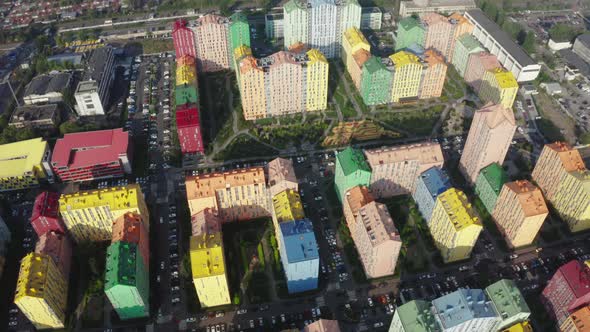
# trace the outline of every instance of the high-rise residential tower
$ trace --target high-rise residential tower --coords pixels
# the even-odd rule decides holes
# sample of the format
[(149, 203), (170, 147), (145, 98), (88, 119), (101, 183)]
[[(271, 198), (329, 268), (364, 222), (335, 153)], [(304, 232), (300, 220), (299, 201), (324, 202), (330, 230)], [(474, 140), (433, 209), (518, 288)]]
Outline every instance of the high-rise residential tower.
[(356, 186), (368, 186), (371, 178), (371, 170), (362, 152), (362, 151), (349, 147), (336, 155), (335, 176), (335, 186), (338, 197), (342, 202), (348, 190)]
[(422, 81), (424, 68), (425, 66), (418, 56), (408, 51), (400, 51), (390, 56), (391, 61), (393, 62), (394, 70), (391, 94), (391, 102), (397, 103), (400, 102), (406, 102), (418, 99), (420, 86)]
[(508, 177), (502, 166), (496, 163), (493, 163), (481, 169), (475, 183), (475, 191), (488, 213), (492, 215), (497, 200), (503, 185), (508, 181)]
[(395, 50), (397, 52), (405, 49), (413, 45), (418, 45), (424, 47), (425, 28), (421, 21), (417, 18), (411, 17), (407, 17), (402, 19), (398, 22)]
[(479, 91), (479, 95), (483, 102), (490, 102), (504, 106), (505, 108), (512, 109), (513, 104), (516, 97), (519, 85), (511, 72), (496, 67), (495, 69), (489, 70), (484, 73)]
[(419, 90), (419, 98), (421, 99), (441, 97), (445, 81), (447, 70), (447, 65), (443, 56), (437, 51), (433, 49), (427, 49), (424, 53), (423, 58), (426, 65)]

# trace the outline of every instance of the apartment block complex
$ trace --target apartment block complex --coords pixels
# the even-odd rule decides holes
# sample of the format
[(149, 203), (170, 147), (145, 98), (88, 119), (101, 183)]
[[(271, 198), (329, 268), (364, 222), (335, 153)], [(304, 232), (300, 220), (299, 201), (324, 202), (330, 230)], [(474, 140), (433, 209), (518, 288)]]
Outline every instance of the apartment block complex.
[(434, 240), (435, 244), (441, 253), (444, 262), (446, 263), (463, 260), (469, 258), (472, 250), (482, 229), (482, 225), (479, 219), (475, 215), (474, 211), (465, 194), (459, 190), (451, 188), (438, 196), (434, 207), (429, 225), (430, 231)]
[(367, 278), (378, 278), (394, 274), (399, 254), (402, 244), (401, 238), (385, 205), (377, 202), (371, 202), (358, 209), (356, 220), (353, 226), (350, 230)]
[(245, 119), (250, 120), (303, 112), (323, 110), (327, 107), (328, 75), (328, 62), (322, 53), (315, 49), (303, 52), (293, 52), (281, 51), (262, 59), (257, 59), (250, 55), (242, 57), (237, 66), (240, 73), (238, 82)]
[(491, 70), (495, 70), (502, 69), (502, 66), (495, 55), (490, 54), (487, 52), (479, 52), (471, 53), (468, 57), (467, 63), (465, 71), (464, 76), (465, 81), (478, 93), (483, 83), (483, 77), (486, 72)]
[(512, 73), (499, 68), (496, 68), (485, 72), (482, 79), (482, 83), (479, 90), (479, 95), (482, 101), (487, 102), (491, 102), (495, 104), (501, 105), (506, 108), (511, 109), (517, 94), (518, 88), (518, 84)]
[(383, 13), (379, 7), (363, 7), (361, 10), (361, 18), (360, 27), (361, 29), (380, 30), (382, 26)]
[(465, 16), (474, 27), (473, 34), (476, 39), (487, 49), (498, 58), (498, 60), (506, 69), (512, 73), (518, 82), (532, 81), (537, 77), (541, 69), (541, 65), (537, 63), (504, 31), (494, 22), (489, 18), (479, 9), (473, 9), (466, 12)]
[(191, 154), (204, 154), (205, 149), (202, 137), (198, 107), (194, 104), (186, 104), (182, 106), (177, 106), (176, 111), (176, 124), (179, 142), (181, 149), (182, 155)]
[(452, 63), (457, 71), (461, 77), (466, 77), (466, 71), (469, 59), (471, 54), (475, 54), (477, 53), (484, 52), (484, 50), (480, 43), (470, 34), (464, 34), (457, 39), (455, 44), (454, 51), (452, 59)]
[(342, 203), (343, 207), (343, 213), (348, 226), (351, 231), (353, 229), (357, 219), (358, 213), (360, 208), (374, 201), (374, 199), (371, 194), (368, 188), (364, 186), (355, 186), (346, 192), (346, 196)]
[(277, 194), (285, 190), (291, 189), (298, 192), (298, 182), (293, 166), (293, 162), (289, 159), (280, 158), (276, 158), (268, 163), (267, 167), (268, 169), (268, 185), (270, 194), (273, 198)]
[(451, 188), (451, 185), (449, 177), (441, 167), (432, 167), (421, 173), (416, 179), (415, 190), (412, 195), (417, 205), (419, 210), (426, 221), (429, 224), (436, 201), (439, 195)]
[(194, 59), (196, 56), (196, 50), (195, 43), (194, 34), (191, 29), (187, 28), (187, 22), (184, 20), (178, 20), (174, 22), (172, 32), (172, 36), (175, 50), (176, 54), (176, 58), (180, 58), (188, 55)]
[(342, 202), (348, 190), (356, 186), (369, 186), (371, 179), (371, 170), (365, 159), (362, 151), (349, 147), (336, 155), (335, 170), (335, 183), (336, 191), (341, 202)]
[(364, 35), (359, 29), (352, 27), (345, 31), (342, 42), (342, 52), (341, 56), (347, 70), (351, 77), (353, 82), (358, 90), (360, 90), (363, 64), (367, 61), (370, 56), (370, 45)]
[(21, 260), (19, 273), (15, 293), (14, 302), (20, 310), (31, 322), (38, 329), (51, 329), (64, 328), (68, 289), (66, 279), (52, 259), (47, 255), (35, 253), (30, 253)]
[(394, 71), (392, 84), (391, 97), (390, 101), (395, 103), (402, 102), (407, 102), (417, 100), (419, 95), (419, 90), (423, 75), (425, 64), (421, 61), (419, 57), (414, 54), (407, 51), (400, 51), (390, 56), (390, 58), (393, 63)]
[(548, 209), (542, 193), (540, 189), (531, 183), (525, 180), (521, 180), (504, 184), (497, 201), (496, 207), (493, 212), (492, 216), (498, 228), (503, 235), (508, 245), (513, 248), (525, 246), (532, 244), (548, 214)]
[(145, 317), (149, 317), (149, 275), (148, 268), (144, 265), (144, 261), (137, 244), (122, 241), (118, 241), (111, 244), (107, 249), (105, 279), (105, 293), (120, 319), (124, 320)]
[(292, 189), (288, 189), (277, 194), (272, 197), (273, 205), (273, 221), (278, 230), (278, 226), (280, 223), (304, 219), (305, 216), (300, 196), (298, 192)]
[(281, 257), (282, 264), (286, 275), (288, 292), (291, 293), (301, 292), (315, 289), (318, 287), (319, 265), (319, 258), (318, 245), (316, 240), (312, 222), (308, 219), (287, 221), (279, 223), (279, 233), (277, 233), (277, 240)]
[(217, 211), (222, 222), (248, 220), (271, 215), (271, 204), (266, 186), (266, 181), (264, 168), (253, 168), (234, 170), (221, 173), (206, 174), (193, 177), (187, 177), (186, 182), (186, 189), (189, 206), (192, 215), (209, 208)]
[(70, 181), (75, 182), (79, 182), (109, 178), (120, 177), (126, 173), (130, 174), (132, 170), (132, 158), (133, 150), (130, 142), (128, 133), (119, 128), (117, 129), (96, 131), (67, 134), (62, 138), (58, 139), (53, 150), (53, 155), (51, 161), (51, 166), (58, 177), (64, 182)]
[(585, 306), (571, 313), (567, 319), (563, 322), (559, 328), (563, 332), (583, 332), (589, 328), (586, 327), (590, 326), (590, 306)]
[(419, 19), (412, 17), (407, 17), (402, 19), (398, 22), (396, 35), (395, 52), (399, 51), (404, 50), (414, 45), (418, 45), (424, 47), (425, 37), (425, 27)]
[(397, 308), (393, 317), (389, 330), (389, 332), (436, 332), (441, 331), (436, 320), (434, 315), (431, 310), (431, 303), (423, 300), (413, 300), (398, 307)]
[(423, 76), (419, 90), (419, 99), (436, 98), (441, 97), (445, 81), (447, 69), (447, 65), (444, 58), (440, 53), (433, 49), (427, 49), (424, 53), (423, 59), (426, 66), (423, 73)]
[(573, 260), (566, 264), (561, 266), (555, 273), (544, 289), (541, 295), (541, 300), (550, 318), (556, 322), (557, 328), (568, 319), (569, 315), (581, 307), (586, 306), (590, 303), (590, 271), (588, 267), (577, 260)]
[(85, 191), (81, 191), (74, 194), (65, 194), (60, 196), (59, 203), (59, 210), (65, 224), (70, 234), (76, 242), (94, 242), (111, 240), (112, 236), (112, 223), (121, 216), (129, 212), (140, 214), (147, 230), (149, 227), (149, 213), (140, 188), (138, 185), (128, 185), (124, 187), (113, 187), (105, 189)]
[(33, 188), (38, 186), (40, 181), (44, 181), (53, 182), (53, 173), (50, 166), (51, 152), (47, 143), (41, 137), (23, 141), (0, 145), (0, 192)]
[(425, 35), (424, 48), (427, 49), (431, 48), (439, 52), (446, 59), (450, 60), (451, 43), (454, 37), (454, 25), (449, 18), (437, 13), (429, 13), (422, 16), (422, 21), (425, 26)]
[(199, 236), (192, 236), (190, 240), (190, 257), (193, 281), (201, 307), (205, 308), (228, 304), (231, 302), (226, 272), (225, 261), (222, 237), (222, 233), (205, 233)]
[(361, 18), (361, 7), (357, 0), (345, 0), (341, 1), (327, 0), (291, 0), (283, 5), (284, 45), (286, 49), (297, 43), (302, 43), (307, 45), (311, 48), (317, 49), (328, 58), (335, 58), (340, 56), (342, 36), (346, 30), (352, 27), (360, 28)]
[(35, 199), (30, 220), (31, 225), (39, 237), (50, 231), (54, 231), (58, 233), (65, 234), (65, 226), (59, 215), (59, 202), (60, 194), (52, 192), (41, 192)]
[(493, 163), (503, 164), (506, 155), (516, 129), (516, 123), (512, 109), (499, 105), (488, 103), (482, 108), (476, 111), (474, 116), (460, 161), (459, 168), (469, 183), (474, 184), (481, 169)]
[(495, 331), (495, 327), (499, 320), (493, 308), (493, 304), (486, 296), (483, 290), (479, 289), (467, 289), (462, 288), (452, 293), (443, 296), (432, 301), (432, 310), (437, 321), (442, 331), (449, 332), (456, 332), (468, 330), (487, 332)]
[(493, 284), (492, 284), (485, 288), (485, 292), (490, 300), (495, 311), (500, 320), (495, 329), (500, 330), (510, 327), (517, 323), (521, 323), (527, 321), (531, 313), (531, 312), (523, 296), (514, 281), (506, 279), (502, 279)]
[(84, 72), (84, 76), (78, 84), (77, 88), (74, 94), (76, 102), (76, 110), (79, 116), (83, 116), (104, 115), (108, 105), (112, 85), (114, 77), (114, 53), (112, 47), (107, 46), (93, 50), (91, 54)]
[[(391, 95), (393, 80), (393, 67), (386, 64), (385, 62), (389, 62), (389, 59), (383, 59), (369, 54), (361, 50), (355, 55), (355, 60), (358, 64), (362, 64), (360, 86), (359, 91), (362, 98), (366, 105), (375, 105), (386, 104), (391, 101)], [(368, 57), (365, 62), (364, 57)]]
[(400, 6), (399, 15), (402, 17), (410, 16), (414, 14), (421, 15), (421, 14), (436, 13), (440, 12), (445, 13), (461, 12), (462, 13), (468, 10), (477, 8), (476, 4), (474, 0), (411, 0), (407, 1), (405, 0), (400, 2)]
[(475, 191), (488, 213), (491, 214), (494, 210), (495, 205), (503, 185), (508, 181), (508, 177), (502, 167), (498, 163), (493, 163), (481, 169), (475, 183)]
[(68, 280), (70, 274), (72, 251), (72, 245), (69, 239), (66, 235), (52, 231), (50, 231), (40, 236), (35, 248), (35, 253), (46, 255), (50, 257), (64, 276), (65, 280)]
[(418, 143), (393, 147), (365, 150), (366, 159), (371, 168), (370, 187), (373, 194), (376, 198), (384, 198), (413, 193), (418, 175), (432, 167), (442, 167), (444, 163), (444, 159), (440, 145), (437, 143)]
[(126, 213), (114, 220), (112, 228), (112, 238), (111, 243), (122, 242), (135, 244), (137, 247), (137, 251), (143, 261), (143, 265), (146, 270), (149, 271), (150, 252), (149, 247), (149, 229), (147, 229), (142, 219), (143, 219), (141, 215), (137, 213)]
[(532, 173), (532, 178), (542, 190), (545, 197), (552, 205), (556, 211), (567, 224), (572, 232), (576, 232), (590, 228), (590, 175), (578, 150), (572, 148), (565, 143), (557, 142), (556, 143), (548, 144), (544, 147)]

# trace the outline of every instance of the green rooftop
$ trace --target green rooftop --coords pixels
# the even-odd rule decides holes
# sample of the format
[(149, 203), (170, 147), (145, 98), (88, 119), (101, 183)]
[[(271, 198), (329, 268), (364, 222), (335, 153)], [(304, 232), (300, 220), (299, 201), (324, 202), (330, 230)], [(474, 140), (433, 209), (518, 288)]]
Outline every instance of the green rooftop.
[(407, 31), (408, 31), (414, 28), (419, 28), (424, 29), (424, 28), (418, 19), (412, 17), (408, 17), (399, 21), (398, 26), (399, 27)]
[(479, 49), (482, 51), (484, 50), (479, 42), (473, 35), (469, 34), (465, 34), (458, 38), (458, 42), (465, 48), (466, 48), (469, 53), (473, 52), (475, 50)]
[(237, 22), (243, 22), (247, 23), (247, 16), (242, 12), (236, 12), (230, 16), (230, 19), (232, 23)]
[(530, 314), (530, 310), (520, 291), (512, 280), (503, 279), (489, 286), (485, 289), (488, 296), (501, 316), (505, 319), (522, 314)]
[(371, 56), (363, 65), (366, 69), (368, 72), (372, 74), (381, 70), (387, 70), (386, 66), (381, 62), (379, 57), (375, 56)]
[(122, 241), (118, 241), (110, 245), (107, 249), (105, 281), (105, 289), (108, 289), (117, 285), (128, 285), (133, 286), (136, 284), (137, 260), (142, 261), (140, 257), (138, 257), (138, 249), (136, 244)]
[(196, 104), (198, 100), (198, 95), (196, 87), (186, 85), (188, 86), (177, 86), (175, 90), (175, 100), (176, 106), (184, 105), (185, 104), (189, 103)]
[(283, 5), (284, 10), (288, 13), (292, 12), (293, 10), (297, 10), (297, 9), (301, 10), (305, 10), (306, 8), (306, 4), (303, 2), (299, 0), (289, 0), (288, 2)]
[(434, 316), (430, 310), (431, 306), (429, 302), (421, 300), (413, 300), (397, 308), (396, 316), (398, 315), (405, 331), (418, 332), (436, 332), (441, 331), (435, 320)]
[(500, 165), (496, 163), (492, 163), (484, 168), (480, 171), (480, 175), (482, 175), (497, 195), (499, 194), (501, 190), (503, 185), (509, 180), (504, 170)]
[(337, 154), (337, 159), (342, 169), (343, 173), (347, 176), (358, 171), (372, 172), (366, 160), (364, 155), (361, 150), (356, 149), (349, 147)]

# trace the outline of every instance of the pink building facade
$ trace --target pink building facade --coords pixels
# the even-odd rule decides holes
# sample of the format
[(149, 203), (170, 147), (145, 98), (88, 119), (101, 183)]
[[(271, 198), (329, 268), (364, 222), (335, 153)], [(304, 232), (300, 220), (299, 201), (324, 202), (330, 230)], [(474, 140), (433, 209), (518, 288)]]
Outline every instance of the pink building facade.
[(35, 248), (35, 252), (48, 255), (52, 258), (54, 262), (67, 280), (69, 277), (71, 265), (72, 253), (72, 244), (66, 235), (51, 231), (40, 236)]
[(197, 66), (199, 72), (214, 72), (224, 70), (230, 68), (230, 61), (228, 51), (228, 29), (229, 19), (227, 18), (212, 14), (209, 14), (197, 19), (196, 24), (193, 28), (195, 39)]
[(468, 59), (464, 77), (465, 81), (472, 86), (472, 88), (478, 93), (481, 86), (483, 77), (486, 71), (491, 70), (497, 68), (501, 68), (501, 65), (498, 60), (496, 56), (488, 53), (489, 52), (480, 52), (476, 53), (470, 54)]
[(421, 18), (426, 28), (424, 48), (427, 49), (431, 48), (441, 53), (445, 59), (449, 59), (450, 53), (451, 42), (454, 37), (454, 25), (450, 22), (448, 18), (437, 13), (430, 13)]

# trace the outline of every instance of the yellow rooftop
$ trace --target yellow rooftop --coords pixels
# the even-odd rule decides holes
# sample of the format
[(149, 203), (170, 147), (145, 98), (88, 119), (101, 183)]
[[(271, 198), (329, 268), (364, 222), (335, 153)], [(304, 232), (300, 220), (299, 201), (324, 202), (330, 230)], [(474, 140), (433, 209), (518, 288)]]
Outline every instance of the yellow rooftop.
[(504, 89), (509, 88), (518, 88), (518, 84), (512, 72), (507, 71), (501, 68), (496, 68), (491, 70), (490, 70), (494, 75), (499, 87)]
[(234, 51), (234, 57), (235, 59), (239, 59), (246, 56), (251, 56), (252, 54), (251, 48), (245, 45), (241, 45), (241, 46), (235, 48)]
[(82, 191), (77, 193), (61, 195), (60, 199), (59, 199), (60, 211), (64, 211), (107, 206), (112, 210), (120, 210), (138, 207), (140, 207), (139, 201), (143, 199), (142, 193), (140, 187), (135, 184), (131, 184), (124, 187), (114, 187), (98, 190)]
[(419, 60), (418, 56), (406, 51), (400, 51), (390, 56), (390, 58), (393, 62), (396, 68), (400, 66), (404, 66), (410, 64), (420, 64), (420, 60)]
[(47, 143), (41, 138), (32, 139), (23, 141), (0, 145), (0, 178), (24, 176), (25, 172), (31, 174), (35, 173), (34, 169), (39, 168), (43, 160), (45, 152), (47, 148)]
[(461, 191), (455, 188), (451, 188), (446, 191), (437, 197), (444, 209), (447, 215), (453, 224), (456, 231), (459, 231), (471, 225), (481, 225), (481, 223), (476, 216), (474, 211), (465, 194)]
[(193, 278), (202, 278), (225, 274), (225, 267), (222, 238), (222, 233), (215, 233), (202, 236), (192, 236), (190, 239), (190, 257), (192, 274)]
[(306, 52), (306, 53), (311, 63), (318, 62), (322, 62), (327, 63), (327, 61), (324, 55), (319, 50), (315, 49), (310, 49), (310, 50)]
[(351, 51), (353, 54), (360, 49), (364, 49), (370, 52), (370, 45), (364, 35), (357, 27), (352, 27), (346, 30), (344, 35), (346, 39), (351, 46)]
[(17, 285), (15, 292), (15, 301), (18, 301), (20, 298), (28, 296), (32, 297), (43, 298), (44, 294), (44, 289), (46, 289), (47, 277), (49, 273), (48, 269), (57, 269), (54, 262), (52, 260), (48, 255), (32, 252), (25, 256), (21, 261), (20, 271), (19, 273)]
[(273, 197), (273, 204), (276, 217), (279, 223), (282, 222), (287, 222), (291, 221), (304, 219), (305, 217), (301, 201), (300, 196), (295, 190), (289, 189), (281, 192)]

